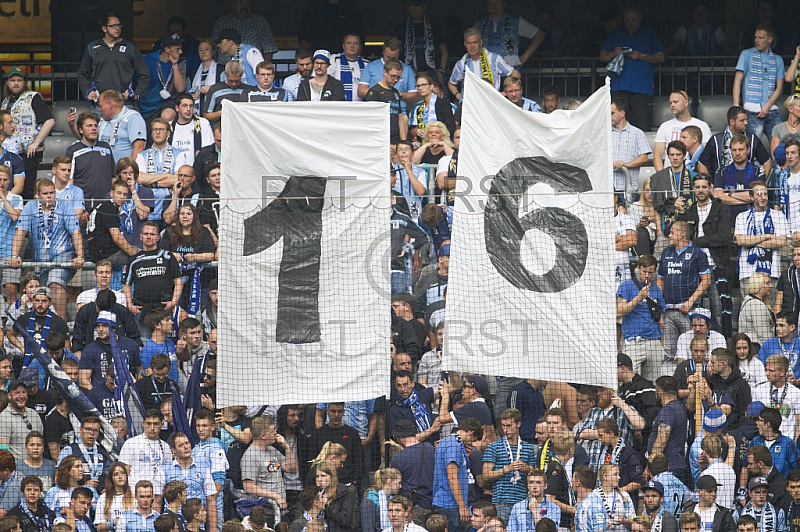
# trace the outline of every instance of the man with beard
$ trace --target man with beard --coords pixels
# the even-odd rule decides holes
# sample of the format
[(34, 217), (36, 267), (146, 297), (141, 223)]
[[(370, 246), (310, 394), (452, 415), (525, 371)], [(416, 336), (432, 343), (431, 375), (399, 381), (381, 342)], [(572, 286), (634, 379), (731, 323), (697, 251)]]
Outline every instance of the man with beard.
[[(286, 439), (287, 447), (283, 449), (285, 455), (290, 452), (294, 454), (296, 461), (298, 458), (298, 445), (302, 440), (300, 432), (300, 423), (301, 413), (299, 405), (284, 405), (278, 411), (278, 431)], [(290, 506), (298, 500), (299, 494), (303, 487), (300, 472), (289, 473), (284, 471), (284, 482), (286, 493), (287, 502)]]
[[(35, 290), (33, 301), (33, 309), (20, 317), (18, 321), (21, 326), (25, 327), (29, 335), (40, 345), (44, 345), (47, 337), (52, 332), (58, 332), (66, 337), (70, 334), (67, 323), (52, 310), (51, 303), (51, 293), (48, 287), (40, 287)], [(25, 343), (21, 335), (12, 327), (8, 334), (8, 340), (22, 352), (31, 355), (30, 349)]]
[[(25, 438), (32, 429), (42, 433), (44, 429), (39, 415), (33, 410), (26, 407), (28, 396), (27, 388), (23, 382), (16, 380), (12, 380), (9, 385), (8, 394), (8, 407), (0, 413), (0, 448), (8, 450), (13, 454), (15, 460), (22, 460), (25, 456)], [(7, 482), (8, 478), (2, 481)]]
[[(106, 311), (101, 311), (98, 315), (95, 325), (97, 339), (85, 347), (80, 363), (80, 385), (89, 390), (96, 386), (102, 386), (109, 366), (113, 365), (113, 355), (110, 334), (116, 334), (116, 318), (113, 313)], [(133, 375), (138, 376), (143, 372), (139, 358), (139, 346), (132, 340), (126, 337), (117, 338), (119, 348), (122, 354), (127, 356), (130, 370)]]
[(650, 518), (656, 529), (662, 532), (678, 532), (678, 523), (673, 514), (664, 510), (662, 505), (664, 498), (664, 487), (660, 482), (651, 480), (643, 487), (644, 497), (644, 513)]
[(6, 73), (5, 97), (0, 105), (0, 109), (9, 110), (14, 121), (15, 131), (11, 137), (5, 139), (4, 144), (9, 151), (22, 157), (25, 169), (25, 179), (22, 195), (25, 200), (33, 199), (38, 166), (42, 161), (44, 141), (54, 126), (55, 120), (40, 94), (27, 88), (26, 74), (20, 67), (11, 67)]
[(295, 55), (296, 72), (290, 76), (284, 79), (282, 88), (285, 90), (290, 101), (297, 101), (297, 92), (301, 83), (311, 77), (313, 70), (313, 51), (307, 47), (301, 47), (296, 50)]

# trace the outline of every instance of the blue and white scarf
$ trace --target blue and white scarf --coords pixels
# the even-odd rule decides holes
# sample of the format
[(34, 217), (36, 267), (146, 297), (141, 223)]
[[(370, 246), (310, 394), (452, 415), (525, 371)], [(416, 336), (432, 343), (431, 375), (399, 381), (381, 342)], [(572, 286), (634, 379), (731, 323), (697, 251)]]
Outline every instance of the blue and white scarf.
[[(748, 77), (744, 92), (743, 101), (747, 109), (747, 104), (754, 104), (760, 108), (764, 102), (764, 83), (777, 79), (777, 64), (776, 57), (771, 49), (767, 52), (761, 52), (754, 49), (752, 54), (748, 72)], [(774, 87), (774, 82), (770, 85), (769, 94), (773, 93)]]
[[(756, 272), (764, 272), (770, 275), (772, 270), (772, 251), (756, 246), (751, 248), (747, 252), (747, 262), (756, 265)], [(771, 215), (771, 209), (767, 208), (764, 214), (763, 225), (763, 232), (759, 233), (757, 227), (755, 218), (756, 214), (753, 207), (748, 213), (747, 222), (747, 230), (749, 235), (764, 234), (762, 235), (774, 234), (774, 226)]]
[(120, 231), (127, 234), (133, 234), (134, 230), (134, 225), (132, 216), (136, 215), (134, 200), (127, 200), (119, 207), (118, 214), (120, 225)]
[(414, 390), (409, 397), (402, 401), (403, 405), (407, 406), (411, 409), (418, 431), (423, 432), (430, 428), (430, 416), (425, 406), (420, 402), (419, 402), (416, 390)]
[[(349, 64), (349, 60), (344, 53), (339, 54), (340, 70), (340, 80), (343, 84), (346, 98), (346, 101), (353, 101), (353, 74)], [(361, 72), (366, 67), (366, 63), (361, 56), (358, 56), (356, 61), (358, 64)]]
[[(51, 321), (53, 314), (52, 309), (48, 309), (44, 324), (41, 333), (41, 339), (39, 342), (42, 347), (45, 348), (45, 339), (48, 335), (50, 331)], [(28, 334), (33, 338), (35, 338), (36, 315), (36, 311), (31, 311), (31, 315), (29, 321), (27, 329)], [(25, 354), (23, 361), (23, 368), (26, 368), (31, 364), (32, 354), (30, 347), (26, 344)]]
[(192, 271), (190, 280), (185, 278), (183, 283), (186, 284), (187, 280), (191, 283), (190, 290), (190, 298), (188, 308), (186, 309), (188, 316), (195, 317), (199, 314), (202, 296), (202, 292), (200, 280), (200, 276), (205, 266), (205, 263), (190, 262), (184, 261), (180, 264), (182, 272)]

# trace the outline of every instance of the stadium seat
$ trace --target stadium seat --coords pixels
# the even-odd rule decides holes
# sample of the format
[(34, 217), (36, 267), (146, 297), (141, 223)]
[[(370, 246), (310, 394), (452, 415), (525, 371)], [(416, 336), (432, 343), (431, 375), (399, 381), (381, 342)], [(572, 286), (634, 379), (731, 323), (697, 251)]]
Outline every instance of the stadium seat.
[(700, 97), (698, 111), (698, 118), (706, 122), (713, 134), (723, 130), (727, 127), (727, 112), (731, 105), (732, 97), (729, 95), (712, 95)]
[(648, 131), (644, 133), (650, 147), (652, 153), (653, 150), (654, 152), (655, 141), (656, 131)]
[(51, 135), (46, 138), (41, 168), (45, 166), (48, 172), (51, 167), (51, 164), (54, 158), (60, 156), (65, 155), (67, 148), (76, 140), (68, 130), (64, 135)]
[(651, 129), (656, 132), (658, 128), (662, 123), (674, 118), (670, 109), (669, 100), (669, 95), (665, 96), (654, 96), (653, 100)]
[(640, 167), (639, 172), (639, 183), (641, 183), (646, 179), (656, 173), (655, 167), (649, 165), (647, 166)]
[(67, 135), (72, 138), (69, 127), (67, 123), (66, 117), (71, 107), (76, 107), (78, 114), (91, 110), (90, 102), (78, 100), (66, 100), (53, 103), (52, 112), (53, 116), (56, 122), (53, 131), (51, 135)]

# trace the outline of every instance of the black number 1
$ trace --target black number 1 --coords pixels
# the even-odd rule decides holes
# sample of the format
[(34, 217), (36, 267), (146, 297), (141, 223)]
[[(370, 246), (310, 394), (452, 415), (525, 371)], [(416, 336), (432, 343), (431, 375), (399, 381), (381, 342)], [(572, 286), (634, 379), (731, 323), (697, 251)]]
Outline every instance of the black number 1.
[(276, 342), (300, 344), (320, 342), (321, 332), (319, 314), (319, 279), (322, 227), (322, 213), (327, 177), (295, 176), (289, 178), (279, 196), (244, 222), (245, 234), (243, 245), (243, 256), (250, 256), (269, 248), (283, 238), (283, 252), (278, 281)]

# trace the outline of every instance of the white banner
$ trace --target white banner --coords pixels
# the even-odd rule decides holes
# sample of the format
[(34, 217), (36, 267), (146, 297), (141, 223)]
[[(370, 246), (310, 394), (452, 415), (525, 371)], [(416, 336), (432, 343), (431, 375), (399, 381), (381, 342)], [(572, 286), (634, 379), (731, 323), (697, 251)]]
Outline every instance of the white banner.
[(443, 368), (500, 376), (544, 379), (616, 387), (614, 244), (609, 85), (600, 89), (574, 111), (559, 110), (550, 115), (523, 111), (468, 71), (463, 109), (463, 121), (448, 284)]
[(375, 265), (388, 258), (390, 209), (388, 105), (379, 103), (337, 103), (252, 104), (224, 102), (223, 107), (222, 173), (220, 231), (218, 404), (224, 406), (349, 401), (379, 397), (389, 393), (390, 345), (389, 279)]

